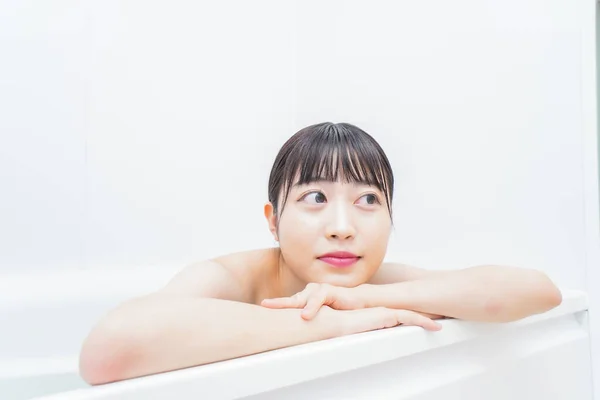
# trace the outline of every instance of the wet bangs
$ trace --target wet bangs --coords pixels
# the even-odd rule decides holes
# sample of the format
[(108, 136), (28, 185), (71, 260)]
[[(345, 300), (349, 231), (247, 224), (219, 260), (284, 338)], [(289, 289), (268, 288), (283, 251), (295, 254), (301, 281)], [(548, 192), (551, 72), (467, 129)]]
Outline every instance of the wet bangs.
[[(276, 198), (282, 194), (281, 212), (293, 185), (303, 185), (318, 181), (354, 183), (373, 186), (379, 189), (385, 195), (388, 209), (391, 216), (391, 209), (394, 181), (391, 166), (384, 152), (377, 142), (369, 135), (356, 126), (344, 123), (335, 124), (331, 123), (323, 123), (305, 128), (292, 137), (282, 148), (274, 166), (269, 184), (270, 200), (278, 209), (279, 203)], [(277, 165), (279, 174), (275, 173)]]

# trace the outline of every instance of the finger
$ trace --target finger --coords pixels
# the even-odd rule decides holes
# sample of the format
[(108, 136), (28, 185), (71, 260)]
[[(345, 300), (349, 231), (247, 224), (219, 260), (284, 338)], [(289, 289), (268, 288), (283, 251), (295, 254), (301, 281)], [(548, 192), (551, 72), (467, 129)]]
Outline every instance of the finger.
[(303, 310), (301, 314), (302, 318), (306, 320), (309, 320), (315, 317), (319, 310), (325, 303), (326, 295), (323, 291), (319, 291), (309, 297)]
[(301, 292), (299, 292), (294, 295), (289, 297), (285, 297), (270, 299), (265, 299), (270, 308), (303, 308), (306, 304), (307, 299), (309, 294), (306, 289)]
[(296, 297), (292, 296), (293, 297), (284, 297), (280, 298), (264, 299), (261, 303), (262, 306), (269, 308), (273, 308), (277, 309), (282, 308), (301, 308), (305, 306), (305, 302), (300, 297)]
[(401, 325), (419, 326), (427, 330), (434, 331), (438, 331), (442, 329), (442, 325), (431, 319), (427, 317), (416, 312), (405, 310), (396, 310), (398, 321)]

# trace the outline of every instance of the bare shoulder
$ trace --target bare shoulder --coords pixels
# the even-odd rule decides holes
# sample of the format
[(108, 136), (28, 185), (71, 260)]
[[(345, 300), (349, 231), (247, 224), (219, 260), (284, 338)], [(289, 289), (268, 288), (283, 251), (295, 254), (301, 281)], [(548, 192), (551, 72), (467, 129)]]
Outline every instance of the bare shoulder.
[(161, 292), (165, 293), (183, 295), (189, 295), (197, 297), (207, 297), (251, 303), (255, 302), (257, 288), (263, 276), (269, 269), (275, 258), (275, 249), (260, 249), (233, 253), (192, 264), (182, 269), (167, 285)]
[(440, 274), (448, 273), (449, 271), (428, 270), (405, 264), (388, 262), (382, 264), (378, 270), (369, 281), (370, 284), (388, 284), (414, 280), (435, 278), (440, 276)]

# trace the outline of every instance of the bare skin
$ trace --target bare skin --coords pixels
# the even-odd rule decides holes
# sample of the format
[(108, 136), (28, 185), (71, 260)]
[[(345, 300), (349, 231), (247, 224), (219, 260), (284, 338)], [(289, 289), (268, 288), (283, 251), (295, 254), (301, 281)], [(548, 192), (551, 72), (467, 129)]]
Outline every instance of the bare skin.
[[(259, 305), (264, 299), (290, 296), (304, 289), (305, 283), (296, 284), (286, 282), (281, 277), (286, 274), (282, 271), (281, 250), (275, 247), (233, 253), (217, 257), (212, 260), (225, 270), (235, 285), (230, 287), (236, 288), (235, 292), (221, 288), (217, 290), (224, 290), (224, 295), (217, 297), (224, 299)], [(418, 279), (431, 275), (432, 271), (395, 263), (383, 263), (367, 283), (380, 285)], [(202, 268), (203, 262), (188, 267), (172, 280), (163, 290), (167, 292), (180, 293), (184, 292), (201, 296), (205, 295), (199, 286), (197, 286), (197, 281), (205, 279)]]
[[(273, 204), (265, 204), (264, 214), (271, 232), (279, 247), (234, 253), (193, 264), (183, 269), (162, 289), (149, 295), (127, 301), (105, 315), (92, 330), (83, 345), (80, 360), (80, 375), (91, 384), (99, 384), (205, 364), (319, 340), (400, 325), (415, 325), (434, 332), (441, 327), (431, 319), (447, 317), (490, 322), (507, 322), (548, 310), (561, 303), (560, 292), (543, 272), (520, 268), (487, 265), (451, 271), (426, 270), (401, 264), (383, 262), (391, 229), (391, 219), (382, 193), (371, 186), (338, 182), (316, 182), (293, 188), (283, 212), (276, 213)], [(336, 268), (320, 259), (322, 255), (333, 251), (349, 251), (357, 256), (358, 260), (351, 268)], [(303, 316), (298, 294), (306, 291), (309, 285), (318, 285), (311, 304), (316, 305), (309, 318)], [(265, 305), (263, 299), (281, 299)], [(335, 296), (342, 298), (360, 301), (336, 301)]]
[[(304, 321), (300, 316), (300, 310), (292, 309), (275, 310), (259, 306), (263, 299), (290, 295), (301, 286), (287, 285), (281, 278), (278, 248), (271, 248), (236, 253), (191, 265), (183, 269), (162, 289), (155, 293), (130, 300), (110, 311), (92, 330), (83, 344), (80, 359), (80, 373), (87, 382), (94, 385), (179, 369), (238, 357), (289, 346), (398, 325), (417, 325), (430, 330), (438, 329), (424, 313), (378, 307), (351, 311), (338, 311), (324, 306), (312, 321)], [(386, 282), (386, 271), (394, 268), (385, 267), (373, 277), (373, 282)], [(223, 314), (231, 317), (223, 320)]]

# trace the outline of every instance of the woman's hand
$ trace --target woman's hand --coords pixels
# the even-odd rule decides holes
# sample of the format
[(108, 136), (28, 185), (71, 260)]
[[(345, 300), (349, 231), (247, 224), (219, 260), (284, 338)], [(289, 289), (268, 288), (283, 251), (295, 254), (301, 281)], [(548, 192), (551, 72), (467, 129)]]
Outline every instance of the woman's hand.
[(364, 290), (360, 286), (353, 288), (339, 287), (327, 284), (309, 283), (304, 290), (290, 297), (264, 299), (261, 304), (264, 307), (277, 309), (286, 308), (303, 308), (301, 315), (303, 319), (308, 320), (313, 319), (317, 313), (321, 309), (343, 319), (340, 324), (342, 330), (341, 335), (351, 334), (401, 325), (419, 326), (427, 330), (436, 331), (442, 328), (441, 324), (434, 321), (426, 314), (408, 310), (379, 307), (365, 308)]
[(365, 304), (360, 287), (350, 288), (334, 286), (329, 284), (309, 283), (303, 291), (299, 292), (292, 296), (279, 298), (265, 299), (260, 304), (265, 307), (277, 309), (284, 308), (303, 308), (301, 315), (303, 319), (308, 320), (313, 319), (322, 306), (326, 306), (338, 310), (353, 310), (365, 308)]
[(338, 326), (340, 330), (339, 336), (381, 329), (388, 328), (400, 325), (417, 326), (429, 331), (438, 331), (442, 329), (442, 325), (429, 318), (420, 313), (408, 310), (401, 310), (382, 307), (376, 307), (353, 310), (333, 310), (324, 305), (323, 311), (327, 310), (334, 314), (339, 320)]
[(400, 325), (413, 326), (417, 326), (429, 331), (438, 331), (442, 329), (442, 325), (436, 322), (420, 313), (408, 310), (401, 310), (382, 307), (375, 307), (352, 310), (337, 310), (333, 309), (328, 306), (323, 306), (315, 318), (315, 321), (324, 320), (332, 324), (332, 337), (337, 337), (370, 331), (394, 327)]

